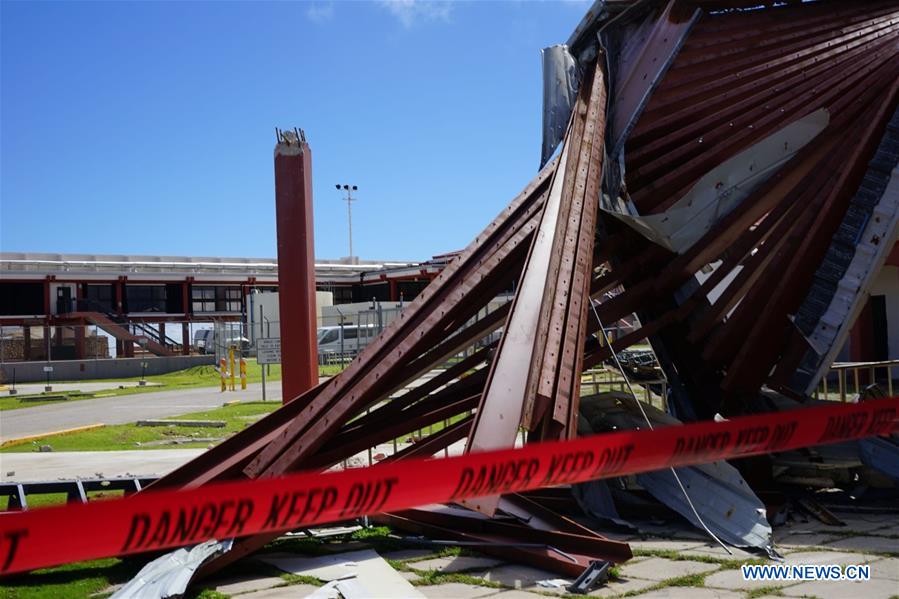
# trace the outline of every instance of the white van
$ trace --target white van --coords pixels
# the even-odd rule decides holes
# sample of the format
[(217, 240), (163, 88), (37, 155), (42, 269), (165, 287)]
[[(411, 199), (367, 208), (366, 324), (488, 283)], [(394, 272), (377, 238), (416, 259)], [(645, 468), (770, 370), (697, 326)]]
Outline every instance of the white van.
[(330, 354), (338, 354), (342, 353), (350, 355), (355, 355), (370, 342), (378, 333), (377, 326), (373, 324), (366, 325), (350, 325), (321, 327), (317, 329), (318, 352), (320, 356)]
[(203, 354), (207, 353), (207, 348), (210, 353), (214, 353), (214, 330), (210, 328), (211, 329), (201, 329), (194, 332), (194, 347), (197, 352)]

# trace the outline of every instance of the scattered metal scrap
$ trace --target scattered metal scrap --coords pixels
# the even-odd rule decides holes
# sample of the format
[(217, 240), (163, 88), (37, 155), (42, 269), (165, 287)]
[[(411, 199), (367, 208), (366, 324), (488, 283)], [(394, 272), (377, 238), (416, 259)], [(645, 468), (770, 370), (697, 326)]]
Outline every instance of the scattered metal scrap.
[(204, 563), (230, 549), (232, 540), (221, 541), (211, 540), (187, 549), (181, 548), (161, 556), (144, 566), (134, 578), (114, 593), (110, 599), (156, 599), (172, 597), (182, 597), (196, 570)]
[(223, 428), (228, 424), (222, 420), (189, 420), (167, 419), (158, 419), (156, 420), (140, 420), (136, 422), (137, 426), (154, 427), (184, 427), (207, 428)]
[[(648, 338), (669, 383), (668, 409), (684, 422), (733, 415), (753, 409), (763, 387), (800, 399), (815, 386), (837, 340), (850, 323), (870, 278), (860, 277), (845, 309), (823, 311), (837, 332), (811, 338), (808, 326), (821, 312), (800, 309), (820, 300), (819, 281), (838, 277), (824, 272), (838, 236), (841, 263), (851, 264), (866, 243), (888, 247), (896, 237), (897, 203), (890, 198), (895, 186), (865, 175), (871, 168), (895, 178), (895, 152), (883, 143), (896, 109), (899, 92), (899, 2), (724, 0), (596, 1), (567, 46), (546, 52), (544, 168), (499, 215), (346, 369), (154, 484), (152, 488), (193, 487), (220, 480), (276, 476), (293, 470), (331, 468), (357, 452), (442, 422), (448, 424), (388, 459), (434, 455), (465, 439), (467, 450), (512, 446), (523, 428), (528, 442), (570, 438), (578, 432), (581, 372)], [(426, 507), (376, 518), (402, 529), (461, 540), (496, 543), (492, 550), (567, 575), (579, 575), (592, 561), (626, 561), (629, 547), (567, 522), (547, 508), (515, 497), (489, 497), (458, 507)], [(729, 517), (752, 524), (735, 542), (765, 548), (766, 520), (747, 485)], [(274, 534), (236, 540), (233, 549), (200, 569), (207, 575), (265, 545)], [(722, 463), (727, 475), (696, 469), (704, 485), (744, 486), (737, 472)], [(640, 327), (610, 342), (600, 324), (635, 315)], [(859, 238), (849, 234), (860, 229), (858, 201), (876, 211), (879, 227)], [(473, 317), (497, 294), (514, 287), (514, 301), (478, 320)], [(506, 544), (538, 529), (547, 547), (510, 549)], [(702, 515), (725, 530), (721, 514), (701, 500)], [(851, 272), (871, 272), (884, 254), (876, 252)], [(439, 366), (443, 373), (414, 388), (406, 385)], [(654, 490), (676, 508), (676, 492)], [(502, 329), (500, 341), (479, 342)]]

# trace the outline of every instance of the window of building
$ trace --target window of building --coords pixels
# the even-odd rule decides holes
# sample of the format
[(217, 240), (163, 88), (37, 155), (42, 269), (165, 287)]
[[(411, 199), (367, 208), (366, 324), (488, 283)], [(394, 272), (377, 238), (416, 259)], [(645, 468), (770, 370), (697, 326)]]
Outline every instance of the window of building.
[(241, 286), (191, 286), (191, 301), (193, 313), (228, 312), (241, 312), (243, 307)]
[(6, 316), (21, 315), (36, 315), (45, 313), (44, 307), (43, 284), (39, 282), (0, 282), (0, 315)]
[(193, 313), (212, 312), (216, 312), (215, 297), (215, 287), (211, 286), (191, 286), (191, 304)]
[(85, 304), (84, 309), (88, 311), (113, 312), (113, 303), (114, 289), (112, 284), (85, 284), (84, 293)]
[(317, 285), (316, 290), (332, 293), (332, 300), (334, 305), (349, 303), (353, 303), (353, 290), (352, 286), (339, 286), (328, 283)]
[(221, 312), (242, 312), (242, 295), (240, 287), (228, 287), (220, 286), (215, 288), (216, 294), (216, 311)]
[(125, 289), (128, 312), (166, 312), (166, 287), (162, 285), (126, 285)]

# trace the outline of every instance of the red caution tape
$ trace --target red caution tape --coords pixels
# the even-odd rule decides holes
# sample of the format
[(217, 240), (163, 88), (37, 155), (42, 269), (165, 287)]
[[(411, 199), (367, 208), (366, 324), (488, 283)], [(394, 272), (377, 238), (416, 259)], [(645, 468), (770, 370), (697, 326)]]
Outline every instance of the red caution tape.
[(890, 433), (899, 429), (899, 398), (803, 409), (658, 429), (603, 434), (570, 441), (535, 444), (518, 449), (477, 453), (445, 459), (418, 459), (329, 473), (303, 473), (281, 478), (217, 484), (184, 491), (143, 492), (129, 498), (0, 514), (0, 573), (9, 574), (68, 562), (182, 546), (209, 540), (290, 529), (422, 505), (525, 490), (778, 451)]

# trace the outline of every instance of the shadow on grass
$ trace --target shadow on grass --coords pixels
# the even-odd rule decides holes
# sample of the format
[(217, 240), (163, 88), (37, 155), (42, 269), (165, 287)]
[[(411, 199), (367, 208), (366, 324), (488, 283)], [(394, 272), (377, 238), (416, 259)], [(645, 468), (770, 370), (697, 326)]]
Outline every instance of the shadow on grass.
[(146, 560), (129, 559), (125, 560), (110, 558), (66, 565), (53, 568), (37, 570), (33, 572), (8, 578), (4, 580), (2, 597), (12, 599), (48, 599), (61, 597), (72, 598), (85, 597), (101, 591), (111, 585), (127, 582), (140, 570)]

